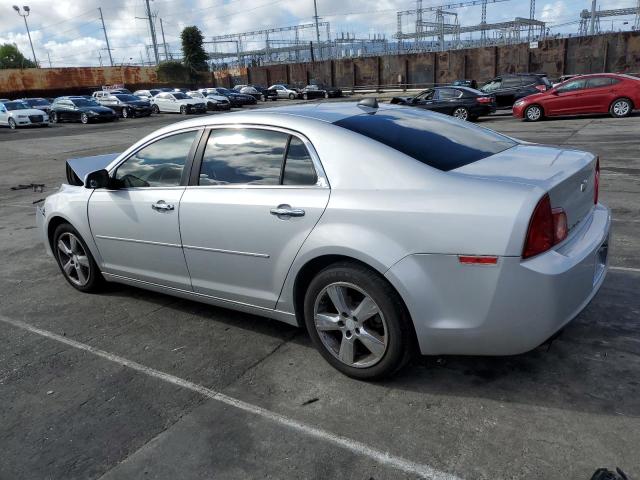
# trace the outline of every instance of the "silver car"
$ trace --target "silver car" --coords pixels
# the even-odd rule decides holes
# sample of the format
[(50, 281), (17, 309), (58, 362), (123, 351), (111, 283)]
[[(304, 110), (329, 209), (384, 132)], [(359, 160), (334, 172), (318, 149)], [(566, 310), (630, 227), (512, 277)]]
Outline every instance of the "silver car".
[(167, 126), (140, 140), (123, 153), (67, 161), (68, 183), (47, 199), (36, 215), (48, 253), (55, 257), (66, 280), (79, 291), (94, 291), (105, 281), (122, 283), (269, 317), (306, 328), (323, 358), (345, 374), (362, 379), (381, 378), (398, 370), (416, 350), (424, 354), (507, 355), (528, 351), (551, 337), (584, 309), (606, 277), (610, 211), (598, 201), (599, 159), (590, 153), (525, 143), (438, 113), (375, 103), (361, 106), (351, 103), (294, 106), (197, 118)]

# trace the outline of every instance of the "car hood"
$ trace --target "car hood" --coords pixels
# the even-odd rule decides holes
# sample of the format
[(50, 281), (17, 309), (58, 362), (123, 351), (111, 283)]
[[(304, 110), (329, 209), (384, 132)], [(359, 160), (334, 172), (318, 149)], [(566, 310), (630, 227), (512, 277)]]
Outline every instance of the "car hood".
[(191, 98), (187, 99), (182, 99), (176, 100), (177, 103), (193, 105), (200, 104), (204, 104), (206, 100), (202, 99), (198, 99)]
[(204, 101), (211, 99), (219, 101), (228, 101), (227, 97), (220, 95), (210, 95), (205, 98), (206, 99), (201, 99)]
[(527, 100), (528, 101), (534, 101), (545, 98), (549, 96), (549, 94), (545, 92), (541, 92), (539, 93), (535, 93), (522, 98)]
[(110, 163), (120, 155), (120, 153), (112, 153), (100, 155), (75, 158), (67, 160), (66, 165), (66, 173), (68, 182), (73, 185), (83, 184), (85, 176), (92, 172), (106, 168)]
[(27, 115), (42, 115), (47, 113), (42, 110), (36, 109), (29, 108), (31, 109), (29, 109), (13, 110), (8, 112), (10, 116)]
[(140, 101), (135, 101), (123, 102), (127, 105), (136, 106), (142, 106), (140, 107), (146, 106), (150, 106), (150, 102), (147, 100), (138, 100)]

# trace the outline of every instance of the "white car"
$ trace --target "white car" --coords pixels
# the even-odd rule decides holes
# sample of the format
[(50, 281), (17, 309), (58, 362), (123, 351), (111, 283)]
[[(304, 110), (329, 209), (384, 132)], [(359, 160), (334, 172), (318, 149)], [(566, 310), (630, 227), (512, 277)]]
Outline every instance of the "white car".
[(207, 109), (218, 110), (230, 110), (230, 101), (225, 96), (214, 94), (206, 94), (199, 91), (188, 91), (186, 94), (192, 98), (203, 101), (207, 104)]
[(287, 98), (292, 100), (300, 97), (301, 95), (299, 90), (289, 85), (285, 84), (276, 84), (269, 87), (269, 90), (276, 90), (278, 98)]
[(163, 92), (158, 94), (151, 99), (153, 113), (170, 112), (180, 113), (184, 115), (191, 113), (206, 113), (207, 109), (206, 103), (201, 99), (195, 99), (181, 92)]
[(30, 108), (28, 105), (21, 101), (7, 101), (9, 102), (0, 103), (0, 125), (7, 125), (12, 129), (23, 126), (49, 126), (49, 117), (47, 113), (41, 110)]

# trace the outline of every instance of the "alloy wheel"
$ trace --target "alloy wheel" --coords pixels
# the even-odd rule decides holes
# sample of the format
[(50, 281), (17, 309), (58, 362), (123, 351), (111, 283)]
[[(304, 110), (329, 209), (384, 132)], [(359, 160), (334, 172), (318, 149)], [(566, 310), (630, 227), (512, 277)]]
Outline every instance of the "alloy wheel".
[(88, 117), (86, 113), (82, 113), (80, 118), (81, 122), (81, 123), (86, 124), (88, 123)]
[(314, 307), (314, 324), (319, 337), (325, 348), (342, 363), (350, 367), (361, 368), (371, 367), (379, 362), (383, 357), (387, 349), (389, 340), (387, 323), (381, 310), (375, 302), (364, 290), (353, 284), (345, 282), (336, 282), (328, 285), (317, 295)]
[(11, 129), (16, 129), (17, 126), (15, 120), (12, 118), (11, 117), (8, 121), (8, 124)]
[(87, 254), (79, 239), (73, 233), (65, 232), (58, 239), (57, 248), (59, 261), (65, 275), (69, 280), (73, 284), (81, 287), (86, 285), (89, 280), (91, 265)]
[(528, 120), (532, 121), (536, 121), (540, 119), (542, 115), (542, 113), (541, 108), (535, 105), (529, 107), (526, 112), (526, 116)]
[(454, 110), (453, 115), (454, 117), (459, 119), (462, 120), (467, 120), (469, 115), (469, 113), (467, 109), (463, 107), (459, 107)]
[(54, 123), (58, 123), (58, 116), (56, 112), (53, 112), (51, 116), (51, 122)]
[(128, 110), (127, 108), (123, 108), (122, 111), (122, 118), (128, 118), (129, 114)]
[(629, 103), (625, 100), (620, 100), (616, 102), (615, 102), (613, 106), (613, 111), (616, 116), (622, 117), (627, 116), (630, 110), (630, 106)]

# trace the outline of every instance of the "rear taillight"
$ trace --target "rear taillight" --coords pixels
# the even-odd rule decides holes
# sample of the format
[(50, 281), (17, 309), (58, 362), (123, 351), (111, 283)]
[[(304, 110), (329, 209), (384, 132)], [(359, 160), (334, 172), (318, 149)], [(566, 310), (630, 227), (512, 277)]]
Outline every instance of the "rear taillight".
[(535, 88), (540, 91), (543, 92), (545, 92), (547, 89), (548, 88), (544, 85), (536, 85)]
[(494, 100), (490, 97), (477, 97), (477, 102), (483, 104), (490, 103)]
[(538, 203), (531, 218), (522, 255), (524, 259), (532, 257), (548, 250), (566, 238), (568, 233), (568, 227), (566, 214), (562, 208), (556, 208), (552, 209), (549, 195), (545, 194)]
[(599, 158), (597, 158), (596, 161), (594, 180), (594, 204), (598, 204), (599, 194), (599, 187), (600, 173), (600, 169)]

